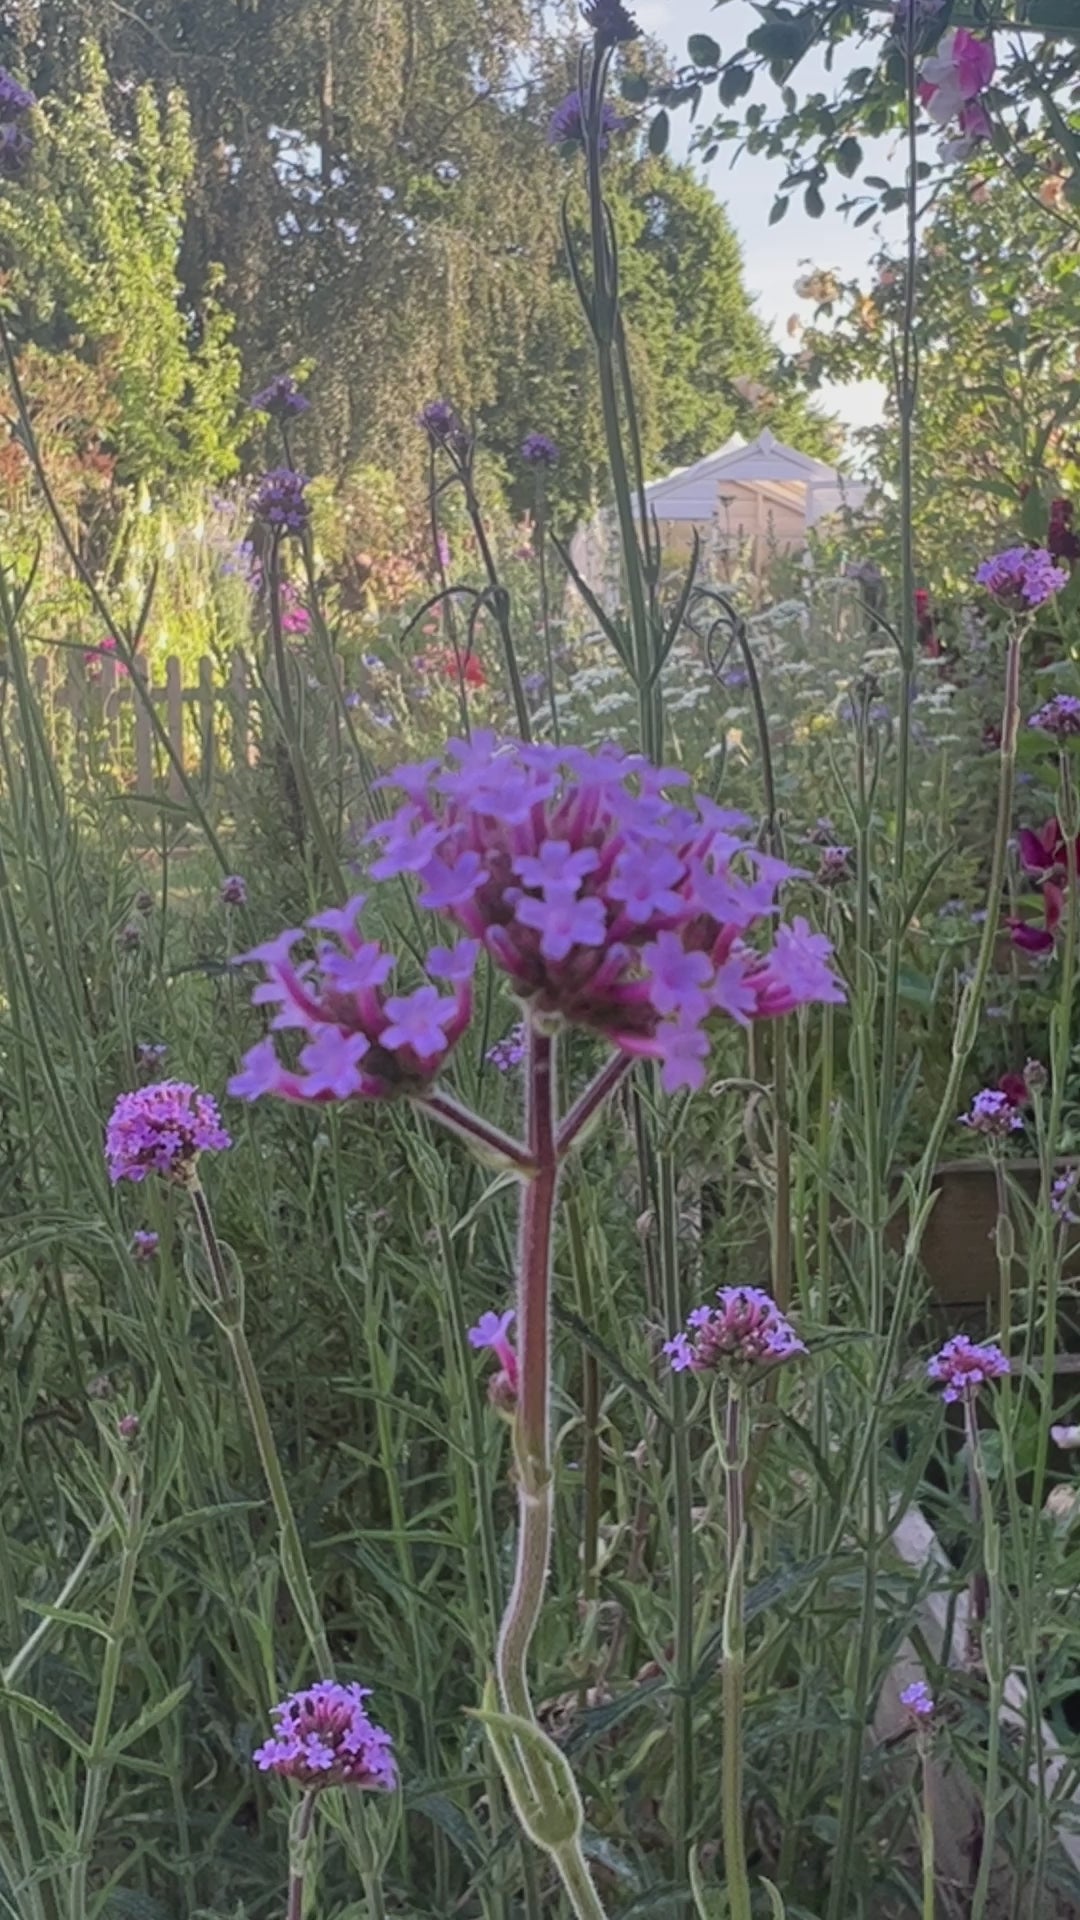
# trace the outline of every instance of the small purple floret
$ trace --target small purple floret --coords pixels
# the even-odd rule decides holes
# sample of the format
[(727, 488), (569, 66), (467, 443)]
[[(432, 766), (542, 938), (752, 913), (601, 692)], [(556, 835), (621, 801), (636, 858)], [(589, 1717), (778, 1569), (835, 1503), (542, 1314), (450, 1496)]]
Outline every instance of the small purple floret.
[(902, 1690), (899, 1697), (901, 1702), (917, 1722), (925, 1722), (934, 1715), (935, 1705), (927, 1684), (923, 1679), (910, 1684)]

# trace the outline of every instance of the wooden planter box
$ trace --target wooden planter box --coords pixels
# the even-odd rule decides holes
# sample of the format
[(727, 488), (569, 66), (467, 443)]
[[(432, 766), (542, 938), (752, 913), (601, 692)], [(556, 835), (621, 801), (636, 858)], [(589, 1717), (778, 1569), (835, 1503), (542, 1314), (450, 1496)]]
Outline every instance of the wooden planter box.
[[(935, 1172), (933, 1186), (937, 1197), (922, 1238), (920, 1256), (935, 1301), (942, 1306), (980, 1306), (998, 1296), (998, 1269), (994, 1238), (997, 1213), (997, 1197), (993, 1166), (988, 1161), (975, 1159), (942, 1163)], [(1037, 1160), (1020, 1158), (1007, 1161), (1010, 1180), (1034, 1207), (1039, 1203), (1040, 1172)], [(888, 1227), (888, 1241), (899, 1252), (907, 1231), (906, 1209), (896, 1213)], [(1066, 1272), (1080, 1276), (1080, 1226), (1069, 1229), (1070, 1257)], [(1018, 1284), (1022, 1281), (1023, 1220), (1017, 1220)], [(1067, 1172), (1080, 1165), (1080, 1160), (1070, 1159), (1057, 1162), (1058, 1171)]]

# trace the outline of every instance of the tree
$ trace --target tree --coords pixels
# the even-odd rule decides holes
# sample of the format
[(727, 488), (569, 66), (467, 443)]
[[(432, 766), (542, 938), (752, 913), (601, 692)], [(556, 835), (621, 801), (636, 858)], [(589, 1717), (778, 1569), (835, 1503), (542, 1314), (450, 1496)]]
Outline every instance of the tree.
[[(995, 169), (974, 182), (966, 174), (941, 194), (923, 237), (917, 272), (915, 335), (920, 390), (914, 476), (916, 544), (923, 573), (937, 585), (965, 577), (988, 549), (1023, 531), (1035, 539), (1045, 536), (1048, 499), (1080, 488), (1080, 444), (1071, 427), (1080, 401), (1076, 340), (1080, 331), (1080, 229), (1054, 205), (1059, 184), (1055, 174), (1043, 175), (1042, 193)], [(807, 292), (818, 299), (815, 323), (802, 340), (811, 379), (892, 378), (892, 345), (904, 303), (904, 263), (882, 257), (873, 288), (842, 287), (828, 273), (808, 276)], [(895, 497), (896, 439), (891, 411), (881, 428), (867, 436), (888, 499)]]
[(15, 306), (14, 326), (21, 342), (49, 355), (82, 358), (95, 367), (114, 403), (107, 437), (119, 479), (156, 482), (195, 474), (213, 480), (237, 467), (239, 358), (232, 343), (233, 322), (216, 297), (220, 274), (208, 273), (198, 291), (181, 287), (178, 265), (194, 157), (183, 96), (172, 94), (159, 106), (149, 85), (136, 89), (120, 127), (109, 113), (107, 76), (97, 49), (84, 48), (78, 87), (69, 99), (50, 99), (32, 171), (0, 193), (0, 251)]

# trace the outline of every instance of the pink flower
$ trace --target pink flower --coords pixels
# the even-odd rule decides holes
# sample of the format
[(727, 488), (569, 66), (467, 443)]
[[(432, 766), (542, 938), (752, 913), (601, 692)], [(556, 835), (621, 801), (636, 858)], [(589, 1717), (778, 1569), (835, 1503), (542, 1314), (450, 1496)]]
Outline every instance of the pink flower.
[(664, 1086), (698, 1088), (704, 1081), (709, 1047), (706, 1023), (716, 1013), (746, 1024), (815, 1000), (844, 1000), (844, 990), (829, 966), (830, 945), (803, 920), (779, 928), (771, 951), (751, 945), (746, 937), (775, 915), (778, 889), (795, 871), (745, 840), (746, 818), (669, 791), (685, 786), (685, 777), (609, 746), (598, 753), (517, 742), (477, 729), (469, 741), (451, 741), (445, 762), (401, 767), (386, 781), (406, 795), (395, 814), (371, 830), (381, 849), (371, 869), (375, 878), (417, 873), (421, 906), (450, 918), (508, 976), (514, 995), (539, 1013), (592, 1029), (626, 1052), (661, 1061)]
[(499, 1363), (498, 1371), (489, 1379), (488, 1391), (490, 1402), (501, 1412), (512, 1413), (516, 1404), (519, 1384), (519, 1368), (518, 1357), (509, 1339), (509, 1330), (515, 1319), (515, 1311), (509, 1310), (500, 1315), (488, 1310), (468, 1333), (469, 1344), (476, 1350), (492, 1350)]
[(717, 1290), (718, 1307), (702, 1306), (691, 1311), (685, 1329), (664, 1345), (674, 1371), (714, 1371), (737, 1365), (773, 1365), (808, 1351), (767, 1291), (753, 1287), (728, 1287)]
[(960, 117), (965, 106), (976, 99), (991, 83), (995, 69), (995, 56), (992, 42), (982, 40), (963, 28), (951, 29), (943, 35), (936, 54), (925, 59), (920, 72), (919, 97), (934, 122), (943, 127)]
[[(383, 1099), (420, 1093), (436, 1075), (445, 1057), (466, 1030), (472, 1015), (472, 977), (479, 949), (475, 940), (432, 949), (428, 957), (429, 980), (407, 994), (388, 995), (383, 991), (397, 963), (376, 941), (364, 941), (358, 923), (365, 899), (357, 895), (342, 908), (328, 909), (308, 920), (315, 957), (296, 963), (292, 952), (304, 935), (303, 930), (290, 930), (244, 956), (238, 964), (254, 962), (262, 967), (266, 978), (253, 990), (253, 1004), (277, 1008), (270, 1025), (274, 1031), (295, 1030), (306, 1036), (293, 1067), (280, 1059), (274, 1039), (267, 1037), (250, 1050), (229, 1085), (231, 1095), (252, 1101), (268, 1094), (294, 1101), (322, 1102), (360, 1097)], [(451, 992), (442, 994), (433, 981), (447, 982)]]
[(370, 1720), (364, 1704), (371, 1689), (324, 1679), (293, 1695), (272, 1709), (273, 1735), (252, 1755), (258, 1768), (292, 1780), (305, 1789), (344, 1785), (391, 1792), (398, 1782), (391, 1735)]
[(912, 1683), (902, 1690), (899, 1697), (901, 1704), (905, 1706), (916, 1722), (925, 1722), (933, 1716), (935, 1709), (935, 1704), (925, 1680), (919, 1680)]
[(948, 1403), (972, 1398), (982, 1386), (1011, 1372), (1010, 1361), (999, 1347), (991, 1343), (977, 1345), (964, 1333), (951, 1338), (927, 1364), (927, 1375), (930, 1380), (942, 1385), (942, 1399)]

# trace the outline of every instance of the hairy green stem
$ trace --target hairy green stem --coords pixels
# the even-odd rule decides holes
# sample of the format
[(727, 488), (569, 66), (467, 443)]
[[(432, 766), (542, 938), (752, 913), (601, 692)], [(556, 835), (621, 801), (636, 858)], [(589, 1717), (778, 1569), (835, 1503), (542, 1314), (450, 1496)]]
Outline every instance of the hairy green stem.
[[(671, 1690), (674, 1755), (673, 1851), (676, 1884), (681, 1887), (689, 1885), (689, 1844), (695, 1797), (695, 1766), (692, 1687), (694, 1670), (694, 1569), (690, 1438), (687, 1414), (687, 1384), (684, 1374), (669, 1368), (667, 1384), (670, 1420), (673, 1497), (673, 1595), (674, 1619)], [(683, 1321), (678, 1250), (678, 1213), (674, 1154), (669, 1146), (660, 1142), (656, 1149), (658, 1256), (660, 1287), (665, 1326), (674, 1333)]]
[(334, 1668), (321, 1611), (308, 1568), (259, 1377), (243, 1325), (242, 1308), (219, 1243), (205, 1192), (197, 1178), (188, 1188), (210, 1274), (216, 1315), (228, 1342), (236, 1370), (279, 1531), (282, 1571), (321, 1678), (333, 1677)]
[(722, 1672), (723, 1725), (722, 1792), (722, 1823), (728, 1920), (751, 1920), (752, 1903), (745, 1844), (743, 1723), (745, 1676), (744, 1571), (746, 1539), (745, 1500), (745, 1470), (749, 1448), (745, 1405), (740, 1389), (733, 1381), (728, 1387), (723, 1452), (726, 1515), (725, 1538), (727, 1585), (724, 1610)]
[(991, 1887), (1000, 1796), (1001, 1717), (1004, 1699), (1005, 1665), (1002, 1613), (1003, 1600), (1000, 1573), (1000, 1539), (980, 1442), (974, 1395), (969, 1395), (965, 1402), (965, 1423), (970, 1469), (981, 1518), (982, 1582), (984, 1617), (981, 1621), (981, 1654), (986, 1675), (988, 1719), (985, 1780), (978, 1870), (968, 1920), (984, 1920)]
[(108, 1753), (109, 1742), (142, 1536), (142, 1493), (139, 1478), (133, 1478), (129, 1487), (116, 1588), (103, 1655), (95, 1716), (87, 1760), (81, 1812), (76, 1836), (68, 1897), (68, 1920), (87, 1920), (87, 1881), (96, 1837), (104, 1812), (113, 1763)]

